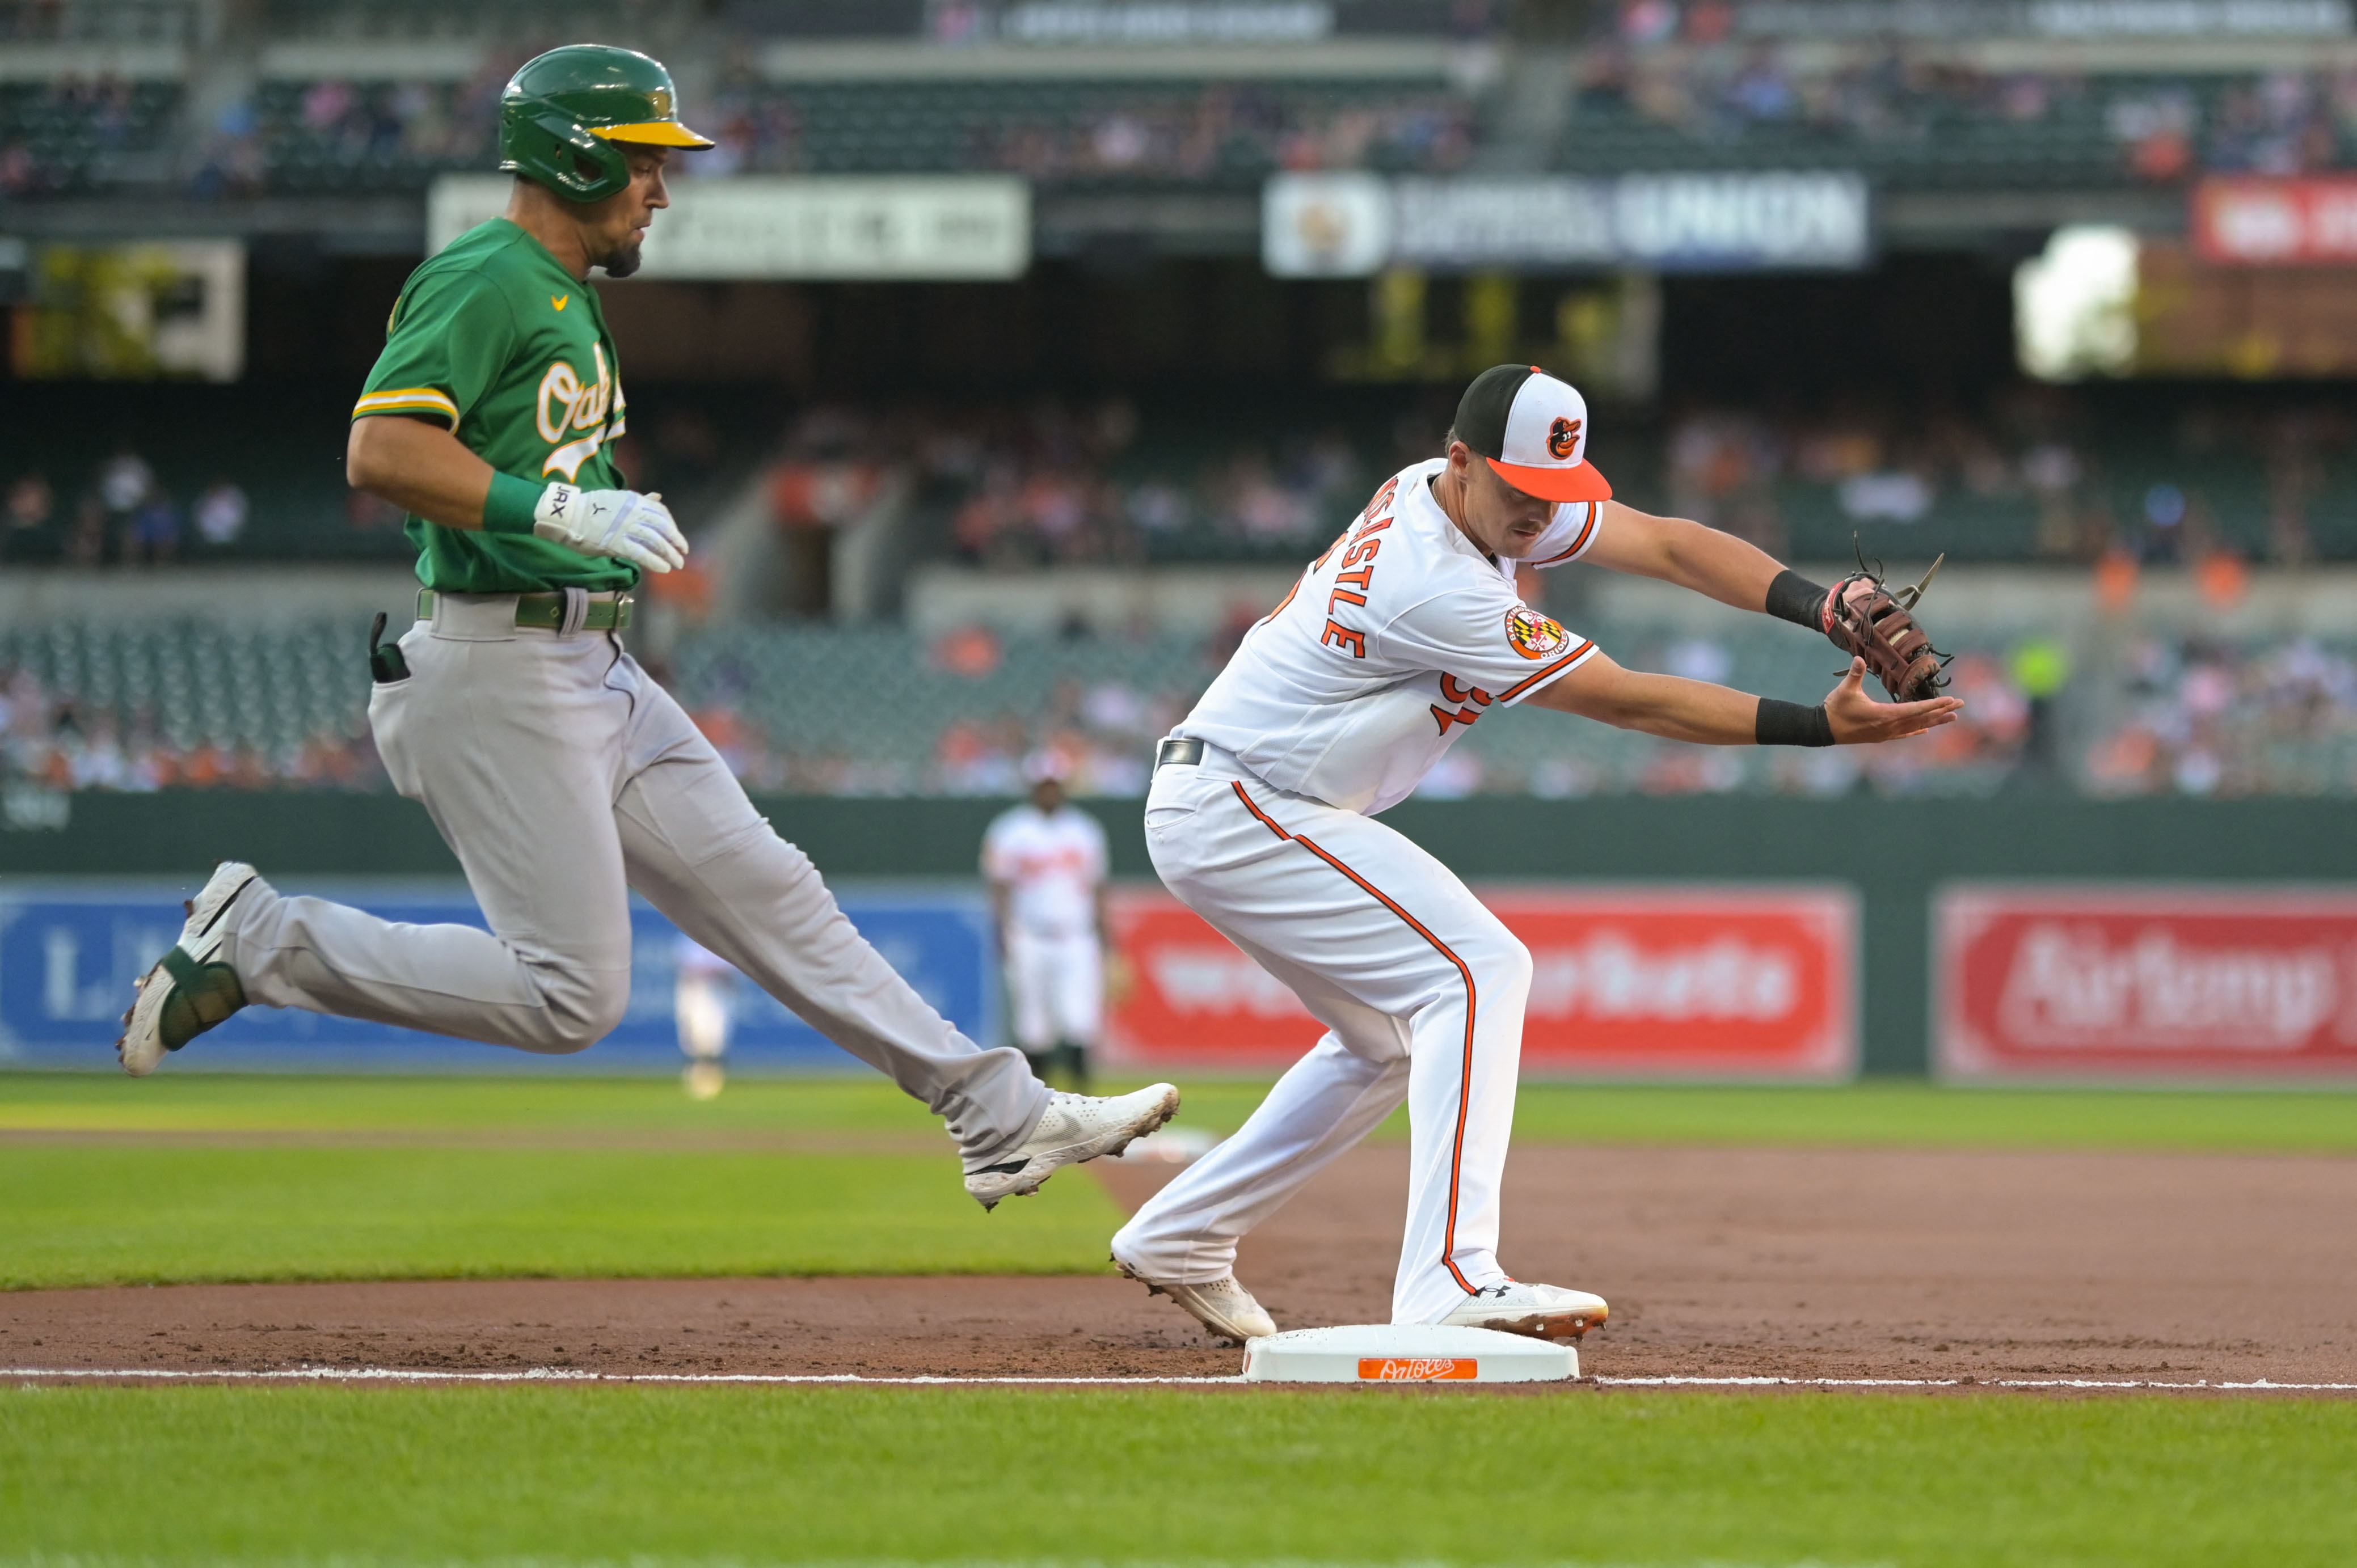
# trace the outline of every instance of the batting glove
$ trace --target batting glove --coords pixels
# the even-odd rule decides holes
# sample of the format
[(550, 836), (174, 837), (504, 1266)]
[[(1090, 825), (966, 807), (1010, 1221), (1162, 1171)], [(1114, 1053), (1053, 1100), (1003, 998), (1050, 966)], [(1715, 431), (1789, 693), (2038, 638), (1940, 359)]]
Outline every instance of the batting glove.
[(534, 511), (534, 533), (589, 555), (624, 559), (649, 572), (666, 573), (683, 565), (689, 546), (657, 492), (644, 494), (629, 490), (586, 490), (558, 481), (548, 486)]

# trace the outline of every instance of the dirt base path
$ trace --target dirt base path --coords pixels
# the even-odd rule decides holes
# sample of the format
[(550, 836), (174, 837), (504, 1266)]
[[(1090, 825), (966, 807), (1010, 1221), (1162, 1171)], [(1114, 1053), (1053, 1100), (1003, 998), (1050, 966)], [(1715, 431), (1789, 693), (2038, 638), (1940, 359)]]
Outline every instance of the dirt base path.
[[(1519, 1277), (1593, 1289), (1612, 1303), (1611, 1323), (1584, 1342), (1582, 1369), (1626, 1376), (2044, 1377), (2357, 1382), (2357, 1159), (1866, 1151), (1529, 1149), (1516, 1150), (1508, 1171), (1500, 1260)], [(1407, 1178), (1405, 1149), (1359, 1149), (1247, 1242), (1238, 1272), (1284, 1326), (1384, 1319)]]
[[(1612, 1323), (1583, 1345), (1583, 1370), (1618, 1376), (2089, 1378), (2357, 1383), (2357, 1159), (1888, 1152), (1530, 1149), (1517, 1152), (1509, 1175), (1502, 1259), (1520, 1276), (1597, 1289), (1613, 1303)], [(1136, 1283), (1111, 1279), (955, 1279), (448, 1282), (174, 1287), (0, 1294), (0, 1367), (192, 1369), (355, 1366), (495, 1370), (550, 1366), (616, 1372), (1096, 1376), (1229, 1374), (1240, 1360)], [(1384, 1319), (1404, 1201), (1405, 1151), (1378, 1146), (1350, 1155), (1246, 1243), (1238, 1271), (1285, 1327)], [(1141, 1202), (1168, 1171), (1096, 1166), (1125, 1203)]]

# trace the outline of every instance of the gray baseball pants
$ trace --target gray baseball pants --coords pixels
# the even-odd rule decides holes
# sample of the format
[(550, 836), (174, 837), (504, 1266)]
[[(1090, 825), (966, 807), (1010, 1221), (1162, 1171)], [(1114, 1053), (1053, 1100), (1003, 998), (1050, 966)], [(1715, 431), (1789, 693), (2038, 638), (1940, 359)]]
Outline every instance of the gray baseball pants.
[(373, 688), (369, 718), (386, 768), (401, 794), (423, 802), (460, 863), (490, 927), (398, 925), (319, 898), (284, 896), (258, 881), (237, 901), (223, 953), (253, 1002), (331, 1013), (546, 1053), (577, 1052), (607, 1036), (623, 1016), (630, 983), (630, 889), (635, 888), (693, 939), (728, 961), (824, 1036), (881, 1071), (946, 1120), (970, 1166), (998, 1159), (1031, 1133), (1049, 1095), (1016, 1048), (984, 1050), (939, 1016), (856, 930), (805, 854), (775, 833), (690, 718), (608, 634), (516, 628), (514, 596), (440, 596), (434, 620), (418, 622), (400, 641), (411, 675)]

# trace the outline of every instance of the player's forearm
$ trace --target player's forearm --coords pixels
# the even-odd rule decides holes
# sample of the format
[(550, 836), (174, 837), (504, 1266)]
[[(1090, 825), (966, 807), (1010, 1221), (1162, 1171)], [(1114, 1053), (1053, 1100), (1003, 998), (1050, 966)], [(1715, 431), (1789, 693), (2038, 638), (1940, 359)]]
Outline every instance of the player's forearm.
[(1679, 677), (1616, 670), (1610, 682), (1591, 685), (1578, 681), (1577, 671), (1533, 696), (1533, 702), (1620, 727), (1676, 740), (1710, 745), (1751, 745), (1758, 739), (1759, 697), (1729, 688)]
[(406, 511), (452, 529), (480, 530), (494, 469), (447, 430), (419, 420), (394, 415), (354, 419), (347, 446), (347, 482)]

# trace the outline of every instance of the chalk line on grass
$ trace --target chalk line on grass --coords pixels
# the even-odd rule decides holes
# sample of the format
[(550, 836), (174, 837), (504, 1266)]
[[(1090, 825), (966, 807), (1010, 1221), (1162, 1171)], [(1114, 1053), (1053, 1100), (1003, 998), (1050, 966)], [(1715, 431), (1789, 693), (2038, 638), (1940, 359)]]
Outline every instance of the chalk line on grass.
[[(708, 1385), (1028, 1386), (1242, 1386), (1242, 1376), (1105, 1376), (1102, 1377), (715, 1373), (607, 1373), (580, 1369), (538, 1368), (510, 1371), (382, 1368), (301, 1367), (289, 1369), (0, 1369), (0, 1380), (505, 1383), (566, 1382)], [(1663, 1388), (1925, 1389), (1963, 1388), (2282, 1392), (2357, 1392), (2357, 1383), (2194, 1380), (1938, 1378), (1910, 1379), (1604, 1375), (1579, 1380), (1603, 1388)]]

